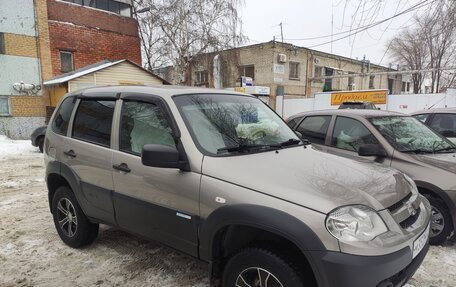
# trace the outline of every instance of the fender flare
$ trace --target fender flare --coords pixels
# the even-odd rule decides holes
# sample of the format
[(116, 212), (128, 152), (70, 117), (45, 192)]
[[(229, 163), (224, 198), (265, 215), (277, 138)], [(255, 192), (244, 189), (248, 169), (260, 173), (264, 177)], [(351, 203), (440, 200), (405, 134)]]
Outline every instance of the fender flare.
[(283, 211), (264, 206), (249, 204), (234, 204), (220, 207), (211, 213), (205, 221), (201, 222), (200, 233), (200, 242), (199, 251), (200, 259), (211, 262), (215, 259), (214, 251), (216, 247), (217, 234), (226, 227), (234, 225), (241, 225), (261, 229), (285, 238), (297, 246), (310, 264), (314, 274), (318, 281), (320, 276), (317, 268), (318, 264), (314, 264), (314, 260), (309, 251), (325, 251), (327, 250), (317, 235), (305, 223), (293, 216)]
[(420, 187), (428, 190), (434, 193), (442, 199), (448, 208), (453, 220), (453, 227), (456, 227), (456, 206), (452, 199), (448, 196), (446, 192), (438, 187), (430, 183), (422, 181), (417, 180), (415, 182), (419, 190)]

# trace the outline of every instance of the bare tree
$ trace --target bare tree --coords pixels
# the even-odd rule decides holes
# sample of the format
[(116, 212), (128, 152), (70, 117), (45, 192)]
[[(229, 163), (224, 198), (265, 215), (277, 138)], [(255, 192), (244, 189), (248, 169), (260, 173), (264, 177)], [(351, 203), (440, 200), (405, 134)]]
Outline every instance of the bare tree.
[(152, 69), (167, 66), (174, 66), (174, 72), (173, 83), (184, 83), (189, 64), (193, 58), (201, 53), (212, 52), (228, 48), (236, 47), (244, 41), (241, 26), (241, 20), (237, 10), (243, 4), (242, 0), (134, 0), (134, 9), (136, 17), (139, 21), (143, 55), (145, 59), (145, 68)]
[[(421, 37), (421, 31), (416, 29), (407, 29), (399, 35), (392, 39), (388, 46), (390, 53), (393, 57), (401, 66), (406, 67), (411, 70), (421, 70), (427, 68), (428, 51), (420, 39)], [(422, 72), (412, 73), (413, 93), (421, 93), (421, 87), (425, 77), (425, 73)]]
[[(438, 92), (442, 84), (447, 85), (453, 82), (451, 77), (446, 76), (442, 77), (442, 67), (453, 66), (456, 62), (455, 51), (456, 53), (456, 20), (455, 16), (456, 8), (456, 3), (452, 0), (444, 0), (433, 3), (439, 5), (432, 5), (429, 11), (423, 15), (415, 16), (413, 20), (415, 27), (407, 29), (392, 39), (388, 45), (390, 53), (394, 60), (412, 70), (417, 70), (432, 69), (429, 73), (431, 81), (431, 93)], [(421, 92), (421, 86), (427, 74), (423, 72), (412, 74), (413, 88), (415, 94)]]

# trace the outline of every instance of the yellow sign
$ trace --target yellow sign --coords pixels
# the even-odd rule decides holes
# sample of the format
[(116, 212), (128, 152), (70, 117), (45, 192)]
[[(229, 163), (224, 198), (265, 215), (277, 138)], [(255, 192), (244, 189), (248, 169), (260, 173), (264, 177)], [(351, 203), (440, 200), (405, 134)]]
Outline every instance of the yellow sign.
[(339, 105), (346, 101), (366, 101), (371, 102), (375, 104), (386, 104), (387, 90), (378, 90), (374, 91), (364, 91), (348, 92), (344, 92), (332, 93), (331, 98), (331, 105)]

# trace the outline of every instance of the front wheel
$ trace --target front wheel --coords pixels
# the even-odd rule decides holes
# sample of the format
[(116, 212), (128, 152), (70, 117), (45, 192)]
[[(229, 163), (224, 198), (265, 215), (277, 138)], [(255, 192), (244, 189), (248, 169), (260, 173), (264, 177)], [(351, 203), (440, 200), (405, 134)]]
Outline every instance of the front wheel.
[(430, 234), (429, 244), (435, 245), (444, 243), (450, 235), (453, 230), (452, 218), (451, 215), (443, 201), (437, 198), (431, 196), (425, 195), (429, 201), (431, 205), (431, 211)]
[(249, 286), (254, 287), (285, 287), (289, 286), (302, 287), (307, 287), (302, 281), (297, 271), (290, 262), (284, 259), (278, 255), (268, 250), (259, 248), (249, 248), (241, 251), (230, 258), (224, 270), (223, 279), (223, 287), (245, 287)]
[(55, 226), (60, 237), (66, 244), (74, 248), (78, 248), (90, 244), (96, 239), (99, 229), (99, 225), (90, 222), (83, 212), (78, 203), (75, 196), (69, 187), (65, 186), (61, 186), (56, 191), (53, 197), (52, 204), (52, 212)]

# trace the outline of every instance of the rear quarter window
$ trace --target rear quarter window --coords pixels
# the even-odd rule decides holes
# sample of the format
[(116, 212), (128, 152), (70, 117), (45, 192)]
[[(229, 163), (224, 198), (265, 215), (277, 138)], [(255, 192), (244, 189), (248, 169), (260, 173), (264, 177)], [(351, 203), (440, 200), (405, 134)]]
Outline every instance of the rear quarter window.
[(56, 133), (62, 135), (66, 135), (67, 133), (69, 123), (76, 100), (76, 97), (67, 97), (67, 98), (63, 100), (57, 111), (51, 124), (51, 129)]

